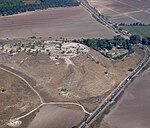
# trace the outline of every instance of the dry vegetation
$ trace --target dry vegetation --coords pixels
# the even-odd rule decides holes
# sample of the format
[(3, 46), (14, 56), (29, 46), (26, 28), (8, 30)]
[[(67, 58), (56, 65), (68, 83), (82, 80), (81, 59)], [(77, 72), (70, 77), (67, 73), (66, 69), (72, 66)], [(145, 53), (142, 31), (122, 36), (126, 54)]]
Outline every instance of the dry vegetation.
[[(121, 60), (110, 60), (104, 57), (99, 53), (91, 49), (86, 53), (82, 53), (68, 59), (60, 58), (56, 60), (51, 59), (48, 54), (40, 53), (36, 55), (32, 55), (22, 51), (12, 56), (4, 53), (0, 53), (0, 64), (6, 65), (12, 70), (21, 72), (20, 74), (25, 74), (36, 82), (35, 88), (46, 102), (57, 101), (71, 101), (75, 102), (77, 101), (83, 104), (87, 109), (91, 111), (98, 105), (101, 100), (106, 97), (111, 90), (116, 86), (130, 73), (127, 69), (134, 68), (138, 64), (143, 57), (143, 51), (135, 46), (135, 52)], [(31, 12), (4, 17), (0, 17), (0, 38), (6, 38), (27, 37), (31, 36), (46, 37), (52, 37), (57, 38), (61, 37), (72, 38), (83, 38), (101, 37), (110, 38), (114, 36), (114, 33), (110, 32), (107, 28), (99, 24), (91, 18), (87, 12), (80, 7), (74, 7), (72, 8), (67, 8), (47, 9), (49, 10)], [(1, 99), (0, 112), (0, 127), (7, 128), (6, 123), (10, 118), (16, 117), (28, 112), (39, 104), (38, 98), (24, 82), (17, 78), (5, 72), (0, 70), (0, 95)], [(122, 14), (123, 12), (139, 10), (132, 8), (126, 4), (112, 1), (109, 4), (103, 0), (99, 3), (104, 5), (99, 6), (96, 2), (96, 8), (103, 7), (100, 11), (109, 16), (112, 16), (112, 20), (119, 22), (125, 19), (127, 21), (135, 22), (134, 16), (129, 18)], [(90, 98), (94, 98), (98, 96), (102, 99), (93, 103)], [(71, 119), (79, 122), (78, 116), (83, 114), (80, 111), (76, 118)], [(27, 2), (33, 2), (36, 0), (24, 0)], [(38, 127), (33, 122), (30, 126)], [(65, 117), (69, 117), (71, 110)], [(62, 115), (69, 110), (64, 110)], [(57, 112), (57, 119), (59, 119), (59, 114)], [(88, 102), (81, 102), (88, 99)], [(95, 3), (91, 2), (95, 7)], [(125, 6), (123, 10), (121, 6)], [(108, 128), (104, 124), (104, 128)], [(38, 121), (41, 118), (37, 117)], [(47, 122), (44, 125), (50, 120), (44, 120)], [(136, 17), (138, 21), (140, 19)], [(44, 118), (48, 118), (43, 115)], [(29, 122), (28, 118), (26, 122)], [(118, 18), (121, 17), (121, 20)], [(54, 125), (53, 120), (52, 123)]]
[[(35, 56), (29, 55), (24, 52), (20, 52), (14, 56), (10, 56), (6, 54), (1, 54), (0, 59), (1, 64), (6, 65), (27, 75), (31, 78), (37, 82), (35, 87), (39, 92), (43, 98), (46, 102), (55, 101), (80, 101), (87, 98), (92, 97), (101, 96), (103, 99), (107, 94), (109, 92), (123, 80), (126, 75), (129, 74), (128, 68), (133, 68), (137, 65), (142, 58), (142, 52), (136, 47), (136, 52), (128, 57), (124, 58), (124, 60), (112, 61), (104, 57), (99, 53), (91, 49), (88, 53), (82, 53), (70, 59), (71, 63), (67, 65), (65, 60), (62, 58), (56, 59), (58, 60), (53, 60), (49, 58), (48, 54), (40, 53)], [(99, 102), (95, 103), (91, 107), (89, 104), (91, 103), (84, 103), (90, 110), (94, 108)], [(19, 63), (23, 61), (24, 59), (23, 63)]]
[(39, 103), (38, 97), (34, 94), (31, 90), (23, 81), (18, 78), (14, 77), (14, 76), (7, 73), (1, 70), (0, 71), (0, 95), (1, 99), (0, 112), (0, 127), (3, 128), (7, 128), (6, 123), (10, 118), (13, 118), (24, 114), (36, 107)]

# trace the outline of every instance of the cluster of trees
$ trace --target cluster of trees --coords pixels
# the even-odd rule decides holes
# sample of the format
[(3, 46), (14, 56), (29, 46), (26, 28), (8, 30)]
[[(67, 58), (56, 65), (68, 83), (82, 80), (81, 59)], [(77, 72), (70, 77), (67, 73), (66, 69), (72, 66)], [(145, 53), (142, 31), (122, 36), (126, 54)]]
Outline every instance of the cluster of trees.
[(129, 50), (130, 51), (132, 50), (131, 45), (131, 41), (127, 39), (125, 39), (120, 36), (116, 36), (112, 39), (99, 39), (101, 38), (95, 39), (83, 39), (83, 38), (80, 40), (73, 40), (76, 42), (81, 43), (90, 47), (98, 51), (101, 49), (105, 49), (110, 50), (114, 47), (112, 46), (117, 47)]
[(144, 37), (143, 39), (142, 37), (141, 43), (144, 45), (150, 45), (150, 37)]
[(88, 46), (89, 47), (90, 47), (98, 51), (101, 49), (113, 50), (111, 49), (114, 47), (116, 47), (126, 49), (130, 52), (133, 52), (132, 45), (135, 44), (142, 43), (140, 44), (146, 45), (150, 45), (150, 37), (141, 38), (139, 35), (133, 35), (129, 38), (131, 39), (126, 39), (122, 37), (119, 35), (117, 36), (116, 36), (112, 39), (99, 39), (101, 38), (95, 39), (86, 39), (82, 38), (81, 40), (74, 40), (74, 42), (80, 43)]
[(5, 15), (10, 15), (22, 12), (30, 11), (34, 11), (40, 9), (45, 9), (53, 7), (60, 7), (75, 6), (79, 6), (79, 2), (76, 0), (38, 0), (37, 2), (31, 3), (25, 3), (24, 0), (0, 0), (0, 14), (4, 16)]
[(150, 26), (150, 24), (146, 24), (138, 22), (130, 24), (120, 23), (119, 26)]
[(150, 37), (146, 37), (148, 36), (142, 38), (138, 35), (132, 35), (130, 38), (130, 43), (135, 44), (140, 43), (144, 45), (150, 45)]

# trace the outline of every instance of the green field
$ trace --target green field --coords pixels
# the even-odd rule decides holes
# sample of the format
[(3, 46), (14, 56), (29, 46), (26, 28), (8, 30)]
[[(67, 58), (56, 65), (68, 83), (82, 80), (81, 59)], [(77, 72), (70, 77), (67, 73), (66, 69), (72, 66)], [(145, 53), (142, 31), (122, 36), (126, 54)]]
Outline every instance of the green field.
[(142, 37), (150, 36), (150, 25), (137, 26), (131, 25), (126, 25), (122, 26), (119, 26), (125, 30), (128, 30), (131, 34), (136, 35), (140, 35)]

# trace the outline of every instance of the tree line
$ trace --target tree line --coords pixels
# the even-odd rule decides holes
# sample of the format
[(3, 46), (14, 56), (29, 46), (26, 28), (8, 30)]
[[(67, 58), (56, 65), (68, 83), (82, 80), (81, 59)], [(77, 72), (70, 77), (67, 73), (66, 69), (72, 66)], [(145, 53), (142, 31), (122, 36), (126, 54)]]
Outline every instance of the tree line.
[(128, 24), (124, 23), (120, 23), (119, 26), (150, 26), (150, 24), (140, 23), (142, 22), (137, 22), (135, 23)]
[(140, 43), (144, 45), (150, 45), (150, 37), (141, 38), (139, 35), (133, 35), (129, 38), (131, 39), (126, 39), (122, 37), (119, 35), (117, 36), (116, 36), (112, 39), (104, 39), (96, 38), (98, 39), (92, 38), (94, 39), (88, 39), (90, 38), (86, 39), (82, 38), (81, 40), (74, 40), (74, 42), (80, 43), (88, 46), (89, 47), (90, 47), (98, 51), (101, 49), (113, 50), (111, 49), (114, 47), (116, 47), (126, 49), (130, 52), (133, 51), (132, 46), (133, 44), (137, 44)]
[(89, 47), (90, 47), (98, 51), (102, 49), (112, 50), (113, 47), (117, 47), (129, 50), (133, 49), (131, 47), (130, 40), (126, 39), (122, 38), (124, 37), (118, 36), (116, 36), (112, 39), (104, 39), (96, 38), (98, 39), (92, 38), (94, 39), (88, 39), (90, 38), (86, 39), (82, 38), (81, 40), (74, 40), (74, 42), (80, 43), (88, 46)]
[(0, 13), (2, 16), (7, 15), (17, 14), (18, 13), (30, 11), (34, 11), (40, 9), (45, 9), (55, 7), (62, 7), (75, 6), (79, 6), (79, 2), (76, 0), (38, 0), (37, 2), (33, 3), (26, 3), (22, 0), (0, 0)]

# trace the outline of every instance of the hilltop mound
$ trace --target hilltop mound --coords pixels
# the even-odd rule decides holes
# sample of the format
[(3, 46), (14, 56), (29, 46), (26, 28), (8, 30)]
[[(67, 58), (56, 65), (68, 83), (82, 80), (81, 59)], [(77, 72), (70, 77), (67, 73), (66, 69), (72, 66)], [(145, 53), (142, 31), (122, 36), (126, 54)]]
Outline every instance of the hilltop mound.
[[(68, 57), (68, 56), (64, 54), (63, 58), (59, 53), (60, 58), (53, 59), (47, 54), (43, 53), (39, 53), (36, 55), (32, 56), (24, 52), (20, 52), (12, 56), (4, 54), (0, 55), (0, 61), (2, 64), (6, 64), (14, 69), (24, 73), (34, 80), (35, 80), (37, 84), (35, 88), (38, 90), (43, 97), (45, 101), (49, 102), (50, 101), (80, 101), (92, 97), (100, 96), (102, 98), (116, 86), (123, 80), (125, 76), (129, 73), (128, 69), (133, 68), (137, 65), (142, 58), (141, 50), (136, 50), (136, 52), (128, 57), (125, 58), (124, 61), (120, 60), (116, 61), (112, 61), (104, 57), (99, 53), (85, 46), (86, 52), (81, 51), (78, 55)], [(67, 50), (68, 54), (70, 53), (70, 50)], [(81, 49), (85, 49), (82, 46)], [(55, 54), (58, 54), (56, 51)]]

